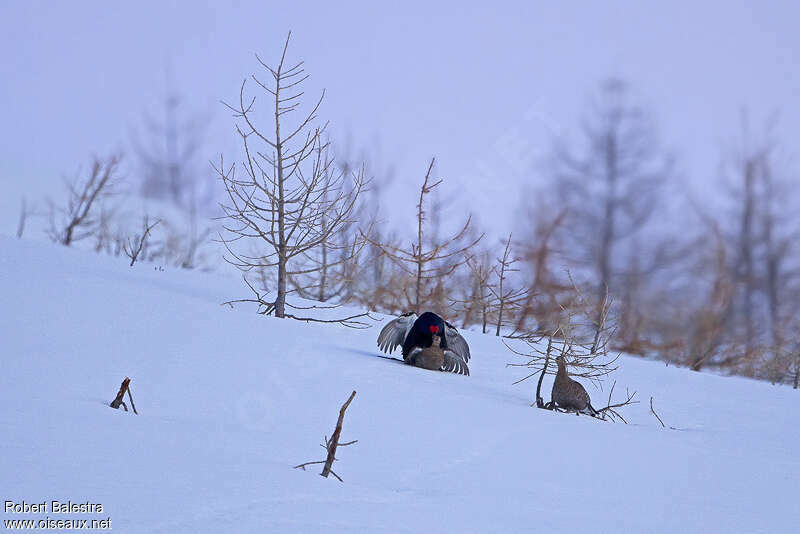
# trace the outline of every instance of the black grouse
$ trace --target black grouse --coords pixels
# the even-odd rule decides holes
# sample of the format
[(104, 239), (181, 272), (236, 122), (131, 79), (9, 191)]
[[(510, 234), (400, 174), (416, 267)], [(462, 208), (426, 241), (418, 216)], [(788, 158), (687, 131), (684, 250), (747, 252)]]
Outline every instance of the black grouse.
[(599, 414), (592, 406), (590, 402), (590, 398), (584, 387), (578, 382), (568, 377), (566, 362), (563, 355), (559, 355), (556, 359), (558, 369), (553, 386), (551, 395), (553, 403), (559, 407), (569, 410), (594, 416)]
[[(426, 312), (419, 316), (411, 312), (392, 320), (384, 326), (378, 337), (377, 343), (381, 350), (387, 353), (393, 352), (396, 347), (402, 345), (403, 360), (408, 364), (431, 369), (432, 362), (441, 357), (441, 363), (439, 370), (469, 375), (467, 363), (470, 357), (469, 347), (456, 328), (434, 313)], [(430, 349), (423, 354), (424, 349)]]

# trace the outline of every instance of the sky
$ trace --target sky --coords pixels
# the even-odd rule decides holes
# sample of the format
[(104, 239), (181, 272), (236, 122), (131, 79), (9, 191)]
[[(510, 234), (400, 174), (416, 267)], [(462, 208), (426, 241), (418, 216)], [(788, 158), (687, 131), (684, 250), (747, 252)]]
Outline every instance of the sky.
[(746, 108), (756, 124), (775, 111), (780, 114), (778, 133), (790, 152), (800, 137), (800, 33), (796, 28), (800, 5), (790, 2), (499, 2), (323, 2), (139, 2), (128, 4), (101, 2), (38, 2), (0, 0), (0, 103), (4, 125), (0, 131), (0, 178), (7, 192), (1, 205), (0, 232), (13, 233), (21, 195), (33, 200), (50, 194), (93, 155), (119, 150), (131, 153), (132, 131), (141, 127), (143, 114), (160, 112), (166, 91), (168, 70), (187, 111), (210, 117), (203, 159), (238, 154), (233, 119), (219, 101), (236, 99), (242, 79), (259, 69), (254, 53), (271, 63), (277, 60), (287, 31), (293, 31), (289, 56), (304, 60), (310, 75), (305, 94), (314, 99), (325, 87), (327, 96), (320, 115), (330, 122), (334, 141), (376, 161), (375, 168), (392, 169), (395, 178), (384, 199), (387, 225), (413, 225), (414, 198), (430, 158), (436, 155), (448, 217), (474, 212), (480, 224), (500, 234), (515, 226), (514, 215), (521, 204), (536, 206), (537, 198), (523, 187), (542, 182), (541, 160), (553, 135), (572, 135), (589, 94), (609, 75), (628, 80), (638, 101), (653, 111), (663, 143), (678, 157), (678, 187), (704, 191), (717, 179), (722, 149), (736, 137), (740, 111)]

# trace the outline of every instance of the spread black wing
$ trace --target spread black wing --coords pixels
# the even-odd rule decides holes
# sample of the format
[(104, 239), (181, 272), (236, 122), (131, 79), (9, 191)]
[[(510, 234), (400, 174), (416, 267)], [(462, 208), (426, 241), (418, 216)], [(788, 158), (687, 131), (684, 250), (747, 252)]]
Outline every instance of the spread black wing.
[(378, 337), (377, 342), (379, 349), (386, 353), (392, 353), (396, 347), (402, 345), (409, 331), (417, 318), (416, 314), (412, 312), (401, 316), (390, 321), (383, 327)]
[(469, 369), (466, 362), (457, 354), (450, 350), (444, 350), (444, 361), (440, 370), (469, 376)]
[(447, 348), (458, 355), (465, 363), (469, 361), (470, 357), (470, 349), (465, 339), (463, 338), (455, 327), (449, 323), (445, 322), (445, 334), (447, 342)]

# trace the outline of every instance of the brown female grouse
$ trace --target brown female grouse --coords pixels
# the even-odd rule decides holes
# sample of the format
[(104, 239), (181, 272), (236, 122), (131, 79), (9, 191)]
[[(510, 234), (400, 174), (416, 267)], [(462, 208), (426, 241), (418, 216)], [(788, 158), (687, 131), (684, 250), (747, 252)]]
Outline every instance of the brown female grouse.
[(413, 365), (426, 369), (433, 370), (441, 370), (444, 360), (444, 352), (441, 347), (441, 337), (435, 334), (432, 337), (432, 343), (430, 347), (424, 348), (418, 348), (412, 352), (409, 359)]
[(562, 354), (556, 358), (558, 369), (552, 390), (552, 400), (555, 405), (561, 408), (595, 416), (599, 413), (591, 406), (589, 395), (581, 384), (568, 376), (565, 359)]
[(418, 367), (430, 370), (435, 370), (451, 372), (460, 374), (469, 375), (469, 370), (465, 362), (451, 350), (441, 348), (441, 336), (434, 334), (432, 337), (432, 343), (430, 347), (412, 349), (407, 362)]

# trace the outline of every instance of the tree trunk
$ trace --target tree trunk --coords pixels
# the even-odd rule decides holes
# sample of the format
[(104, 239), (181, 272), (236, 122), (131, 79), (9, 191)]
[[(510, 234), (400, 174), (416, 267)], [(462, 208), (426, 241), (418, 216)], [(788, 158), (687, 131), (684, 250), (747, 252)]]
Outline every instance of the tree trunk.
[(748, 363), (753, 351), (754, 325), (753, 321), (754, 287), (755, 283), (752, 250), (754, 244), (753, 233), (753, 222), (755, 206), (755, 171), (753, 159), (748, 159), (745, 163), (744, 174), (743, 211), (741, 223), (740, 240), (739, 275), (743, 278), (744, 290), (744, 301), (743, 312), (745, 324), (745, 358)]
[[(285, 314), (285, 310), (287, 279), (287, 245), (285, 231), (285, 207), (283, 147), (280, 132), (280, 83), (276, 83), (275, 98), (275, 140), (278, 194), (278, 235), (279, 239), (278, 254), (278, 283), (274, 314), (276, 317), (283, 318)], [(279, 66), (278, 75), (280, 76), (281, 70)]]
[(505, 301), (505, 297), (503, 292), (504, 281), (505, 265), (502, 265), (501, 272), (499, 282), (499, 294), (498, 315), (496, 327), (496, 336), (499, 336), (502, 324), (503, 317), (503, 313)]
[(611, 255), (615, 237), (615, 226), (617, 183), (617, 154), (616, 131), (610, 125), (606, 140), (606, 152), (605, 156), (607, 189), (605, 203), (603, 227), (598, 261), (599, 279), (597, 289), (597, 308), (595, 316), (595, 341), (592, 347), (592, 353), (596, 350), (606, 304), (606, 296), (610, 286), (611, 270)]

